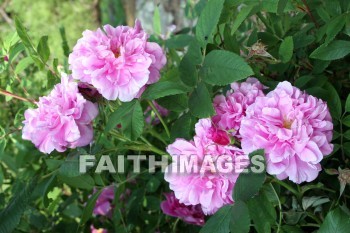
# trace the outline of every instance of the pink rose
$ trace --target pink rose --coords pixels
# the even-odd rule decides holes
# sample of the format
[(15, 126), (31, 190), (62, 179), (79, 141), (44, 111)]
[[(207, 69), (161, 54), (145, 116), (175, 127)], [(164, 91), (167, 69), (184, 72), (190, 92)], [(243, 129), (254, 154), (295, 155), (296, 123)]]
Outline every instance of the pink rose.
[(260, 96), (264, 96), (263, 90), (265, 87), (255, 78), (248, 78), (245, 82), (239, 83), (236, 82), (231, 84), (232, 91), (228, 91), (226, 95), (219, 95), (215, 97), (214, 102), (214, 106), (216, 114), (212, 119), (215, 125), (222, 129), (230, 132), (232, 136), (240, 138), (239, 132), (241, 121), (245, 114), (247, 107), (253, 103), (254, 103), (256, 97)]
[(202, 226), (204, 225), (205, 221), (204, 217), (205, 217), (200, 205), (185, 205), (180, 203), (178, 199), (177, 200), (174, 194), (175, 193), (168, 193), (164, 194), (167, 199), (161, 203), (161, 208), (164, 213), (170, 216), (177, 217), (181, 219), (185, 222), (191, 224)]
[[(211, 134), (212, 124), (210, 119), (201, 119), (196, 125), (196, 135), (193, 141), (187, 141), (183, 139), (176, 139), (176, 141), (167, 147), (167, 152), (173, 157), (173, 164), (169, 165), (165, 174), (165, 180), (169, 183), (170, 189), (174, 191), (175, 195), (179, 202), (188, 205), (196, 205), (200, 204), (204, 214), (213, 214), (220, 208), (225, 205), (233, 203), (232, 195), (232, 191), (239, 174), (242, 171), (235, 168), (241, 169), (247, 166), (247, 157), (239, 148), (232, 146), (224, 146), (216, 143), (207, 136)], [(177, 167), (178, 163), (175, 163), (181, 159), (188, 161), (194, 161), (191, 171), (177, 172), (173, 172), (173, 167)], [(230, 171), (223, 171), (223, 167), (227, 168), (227, 164), (233, 164)], [(196, 170), (200, 172), (193, 172)]]
[(91, 31), (87, 30), (83, 33), (83, 37), (78, 41), (69, 57), (69, 62), (73, 77), (83, 82), (86, 82), (92, 85), (101, 93), (103, 97), (109, 100), (114, 100), (118, 99), (121, 101), (126, 102), (138, 97), (145, 86), (158, 81), (160, 77), (159, 71), (166, 63), (166, 58), (163, 51), (159, 45), (152, 42), (148, 42), (148, 36), (143, 30), (139, 21), (136, 21), (134, 28), (123, 26), (119, 26), (115, 28), (109, 25), (105, 25), (102, 30)]
[(276, 175), (278, 179), (283, 179), (287, 178), (296, 183), (300, 183), (305, 181), (309, 182), (315, 179), (321, 169), (320, 162), (324, 156), (330, 154), (334, 148), (331, 143), (333, 126), (331, 117), (326, 103), (321, 100), (307, 94), (294, 87), (289, 82), (285, 81), (277, 86), (275, 90), (268, 93), (266, 97), (257, 97), (255, 103), (247, 108), (246, 115), (242, 120), (240, 132), (242, 139), (241, 144), (244, 151), (249, 153), (257, 149), (265, 149), (267, 164), (267, 171), (269, 174)]
[(50, 153), (55, 149), (60, 152), (64, 151), (68, 148), (74, 148), (88, 145), (93, 139), (93, 134), (92, 121), (98, 114), (98, 109), (96, 105), (85, 99), (78, 91), (77, 83), (73, 82), (71, 78), (65, 74), (62, 74), (61, 83), (56, 85), (49, 95), (44, 97), (41, 97), (37, 103), (38, 108), (26, 110), (24, 114), (25, 119), (23, 122), (24, 125), (22, 133), (23, 140), (24, 139), (32, 141), (39, 150), (44, 153)]

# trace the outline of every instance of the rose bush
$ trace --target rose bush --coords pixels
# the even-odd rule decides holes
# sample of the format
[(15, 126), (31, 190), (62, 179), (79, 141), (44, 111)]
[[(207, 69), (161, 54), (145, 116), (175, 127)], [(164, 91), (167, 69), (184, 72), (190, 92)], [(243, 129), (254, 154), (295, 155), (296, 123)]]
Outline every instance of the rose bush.
[[(53, 58), (48, 37), (44, 35), (39, 42), (32, 40), (20, 18), (14, 18), (15, 34), (1, 40), (0, 61), (0, 92), (4, 109), (0, 113), (1, 124), (0, 147), (0, 232), (195, 232), (207, 233), (248, 232), (348, 232), (350, 225), (349, 195), (350, 117), (350, 82), (349, 77), (350, 31), (349, 2), (345, 0), (295, 1), (288, 0), (260, 1), (202, 0), (186, 3), (186, 17), (193, 22), (190, 27), (162, 34), (159, 8), (155, 9), (154, 20), (155, 34), (146, 33), (138, 19), (133, 26), (105, 25), (100, 28), (82, 32), (82, 36), (71, 49), (64, 42), (65, 57)], [(164, 168), (148, 169), (153, 160), (169, 162)], [(45, 81), (35, 79), (32, 73), (46, 73)], [(141, 162), (137, 165), (128, 155), (137, 155)]]

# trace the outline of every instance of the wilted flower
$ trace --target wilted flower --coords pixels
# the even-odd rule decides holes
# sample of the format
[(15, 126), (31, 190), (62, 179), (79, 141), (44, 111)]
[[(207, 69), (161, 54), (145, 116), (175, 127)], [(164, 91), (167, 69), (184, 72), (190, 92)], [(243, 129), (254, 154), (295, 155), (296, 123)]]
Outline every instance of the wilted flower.
[(115, 28), (109, 25), (105, 25), (102, 30), (91, 31), (87, 30), (83, 32), (83, 37), (78, 41), (69, 57), (69, 62), (73, 77), (94, 86), (106, 99), (113, 100), (130, 101), (138, 96), (140, 91), (147, 85), (158, 81), (160, 76), (159, 72), (166, 62), (166, 58), (163, 51), (159, 45), (152, 42), (148, 42), (148, 36), (142, 29), (140, 22), (136, 21), (134, 28), (123, 26), (119, 26)]
[(49, 95), (44, 97), (41, 97), (37, 103), (38, 108), (26, 110), (24, 114), (25, 119), (23, 122), (24, 125), (22, 135), (23, 139), (31, 140), (39, 150), (44, 153), (50, 153), (55, 149), (60, 152), (64, 151), (68, 148), (74, 148), (88, 145), (93, 139), (93, 135), (92, 120), (98, 115), (98, 109), (96, 105), (91, 102), (86, 100), (78, 91), (78, 87), (76, 82), (73, 82), (71, 78), (65, 74), (62, 74), (61, 83), (56, 85)]
[(161, 208), (164, 213), (170, 216), (177, 217), (181, 219), (185, 222), (191, 224), (202, 226), (205, 223), (204, 214), (200, 206), (201, 205), (187, 205), (181, 204), (177, 198), (175, 197), (174, 193), (168, 193), (164, 194), (167, 199), (161, 203)]
[(230, 132), (232, 136), (240, 137), (239, 134), (239, 130), (242, 118), (245, 116), (245, 112), (248, 106), (254, 103), (256, 97), (260, 96), (264, 96), (263, 90), (264, 86), (255, 78), (248, 78), (245, 82), (239, 83), (236, 82), (231, 84), (232, 91), (228, 91), (226, 95), (219, 95), (215, 97), (214, 102), (214, 106), (216, 114), (212, 119), (215, 125), (216, 125), (220, 128)]
[(324, 156), (330, 154), (334, 148), (331, 143), (333, 126), (331, 117), (326, 103), (321, 100), (307, 94), (292, 86), (289, 82), (286, 81), (279, 84), (274, 91), (268, 93), (266, 97), (257, 97), (255, 103), (248, 107), (246, 114), (242, 121), (240, 132), (242, 139), (241, 144), (244, 151), (249, 153), (257, 149), (264, 149), (266, 154), (267, 170), (268, 174), (277, 175), (277, 179), (284, 179), (288, 177), (292, 182), (299, 183), (306, 181), (310, 182), (315, 179), (321, 169), (320, 162)]

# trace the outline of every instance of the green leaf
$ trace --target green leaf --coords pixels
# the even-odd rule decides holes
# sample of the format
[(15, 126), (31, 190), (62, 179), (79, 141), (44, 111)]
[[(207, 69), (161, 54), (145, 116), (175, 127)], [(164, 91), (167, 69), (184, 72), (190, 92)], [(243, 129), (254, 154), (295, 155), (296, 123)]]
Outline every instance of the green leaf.
[(15, 72), (17, 74), (21, 73), (23, 71), (32, 64), (34, 63), (33, 59), (31, 57), (27, 57), (23, 59), (16, 65)]
[(330, 110), (332, 117), (334, 117), (336, 119), (340, 119), (342, 112), (342, 106), (340, 98), (338, 93), (336, 90), (333, 86), (333, 85), (328, 82), (324, 85), (324, 88), (327, 92), (327, 104)]
[(279, 50), (279, 54), (280, 60), (284, 63), (286, 63), (290, 61), (293, 55), (293, 49), (294, 45), (293, 42), (293, 38), (290, 36), (289, 36), (285, 38), (281, 44)]
[(195, 116), (199, 118), (206, 118), (211, 116), (215, 114), (215, 112), (212, 104), (212, 100), (207, 88), (205, 84), (201, 82), (198, 85), (194, 90), (189, 99), (189, 108), (191, 113)]
[(209, 219), (199, 232), (202, 233), (226, 233), (230, 232), (230, 222), (232, 215), (237, 213), (233, 213), (233, 206), (231, 205), (226, 205), (218, 210), (214, 215), (209, 218)]
[(254, 5), (248, 5), (246, 6), (241, 8), (241, 9), (237, 15), (237, 16), (233, 22), (232, 28), (231, 31), (231, 35), (232, 35), (236, 32), (239, 27), (249, 15), (254, 7), (256, 6)]
[(349, 94), (346, 101), (345, 106), (345, 110), (346, 112), (350, 112), (350, 94)]
[(68, 155), (68, 156), (60, 167), (59, 170), (59, 174), (68, 177), (76, 177), (81, 175), (81, 173), (79, 171), (79, 154), (75, 154), (77, 153), (73, 154)]
[(189, 139), (191, 138), (190, 132), (191, 130), (192, 118), (190, 114), (189, 113), (182, 115), (180, 118), (175, 121), (171, 129), (171, 141), (175, 141), (176, 138), (180, 138)]
[(30, 38), (25, 28), (22, 23), (19, 19), (20, 18), (15, 17), (15, 24), (17, 33), (25, 47), (31, 50), (33, 49)]
[(65, 29), (64, 27), (60, 27), (59, 29), (62, 41), (62, 48), (65, 56), (68, 57), (69, 57), (70, 51), (68, 43), (66, 38), (66, 34)]
[(310, 58), (311, 58), (328, 61), (329, 60), (336, 60), (344, 57), (350, 53), (350, 41), (336, 40), (333, 41), (327, 45), (328, 44), (323, 44), (311, 53)]
[(161, 35), (161, 20), (159, 11), (159, 7), (155, 7), (153, 18), (153, 29), (155, 34), (157, 35)]
[(333, 40), (336, 36), (344, 27), (346, 20), (346, 15), (340, 15), (334, 18), (328, 23), (326, 31), (326, 35), (327, 35), (325, 40), (325, 44), (327, 44)]
[[(247, 168), (249, 172), (248, 173), (242, 172), (239, 176), (236, 182), (233, 192), (233, 199), (236, 201), (240, 200), (245, 201), (249, 200), (250, 199), (259, 192), (265, 180), (266, 175), (265, 174), (265, 165), (264, 163), (264, 168), (262, 172), (260, 173), (254, 173), (251, 168), (252, 168), (252, 164)], [(251, 160), (254, 156), (259, 155), (261, 156), (261, 159), (264, 159), (264, 151), (262, 150), (257, 150), (253, 152), (248, 155)]]
[(49, 198), (48, 197), (48, 193), (55, 187), (56, 183), (55, 184), (56, 178), (56, 173), (49, 177), (43, 182), (45, 183), (43, 193), (43, 203), (46, 208), (49, 206), (50, 202)]
[(328, 213), (325, 219), (318, 232), (319, 233), (328, 233), (332, 232), (341, 233), (348, 233), (350, 228), (350, 219), (349, 215), (346, 214), (339, 208), (336, 209)]
[(344, 124), (346, 126), (350, 127), (350, 115), (347, 116), (342, 119), (342, 124)]
[(230, 223), (230, 227), (231, 233), (248, 233), (250, 229), (250, 221), (249, 210), (246, 204), (242, 201), (238, 200), (234, 204), (232, 208), (232, 215)]
[(247, 204), (248, 206), (250, 216), (254, 224), (254, 227), (258, 233), (262, 233), (271, 232), (271, 227), (275, 224), (276, 220), (276, 212), (274, 207), (268, 199), (265, 193), (263, 191), (262, 193), (249, 200)]
[(187, 95), (183, 94), (176, 94), (178, 95), (174, 95), (165, 97), (158, 99), (157, 98), (157, 103), (167, 109), (171, 111), (180, 112), (182, 112), (188, 108), (188, 99)]
[(254, 74), (250, 66), (245, 62), (243, 58), (231, 52), (220, 50), (213, 50), (206, 56), (201, 71), (203, 76), (203, 80), (209, 84), (218, 85), (226, 85), (231, 83), (237, 81), (241, 80), (249, 76)]
[(37, 47), (37, 51), (39, 55), (40, 56), (43, 63), (46, 63), (48, 61), (50, 54), (50, 50), (48, 44), (48, 36), (42, 36), (39, 42)]
[(132, 100), (134, 101), (124, 103), (115, 111), (111, 114), (107, 123), (105, 130), (107, 132), (114, 128), (119, 124), (121, 124), (121, 130), (125, 136), (132, 140), (136, 140), (142, 133), (144, 125), (144, 122), (142, 108), (138, 100)]
[(278, 3), (277, 10), (277, 14), (280, 15), (284, 13), (284, 9), (285, 9), (289, 1), (290, 0), (279, 0)]
[(212, 42), (213, 38), (213, 33), (219, 21), (221, 12), (224, 4), (225, 0), (209, 0), (207, 4), (205, 6), (199, 17), (196, 28), (196, 37), (199, 42), (200, 42), (201, 46), (205, 47), (207, 43)]
[(97, 200), (101, 193), (102, 193), (103, 189), (100, 189), (100, 190), (96, 192), (90, 197), (89, 198), (83, 211), (83, 213), (81, 217), (80, 224), (80, 225), (84, 225), (91, 217)]
[(58, 176), (60, 180), (68, 185), (73, 187), (82, 189), (91, 190), (93, 189), (95, 185), (94, 180), (90, 175), (86, 174), (83, 175), (75, 177), (68, 177), (60, 175)]
[(192, 36), (185, 34), (180, 34), (172, 37), (165, 41), (165, 46), (170, 49), (180, 49), (185, 47), (189, 45), (194, 39)]
[(344, 137), (349, 140), (350, 140), (350, 130), (348, 130), (344, 133)]
[(13, 232), (16, 227), (19, 223), (22, 216), (24, 212), (27, 208), (31, 197), (31, 194), (35, 186), (36, 182), (37, 181), (33, 180), (28, 184), (21, 183), (20, 186), (14, 194), (10, 201), (8, 203), (5, 209), (3, 209), (0, 213), (0, 233), (6, 233)]
[(145, 188), (146, 190), (146, 191), (151, 193), (156, 192), (159, 187), (161, 183), (160, 183), (159, 179), (155, 178), (157, 177), (152, 177), (147, 183)]
[(163, 82), (158, 82), (149, 86), (142, 95), (143, 100), (144, 99), (153, 100), (167, 96), (168, 96), (185, 93), (188, 91), (188, 88), (184, 85), (182, 83), (169, 81), (161, 81)]
[(180, 78), (183, 83), (191, 87), (195, 86), (197, 84), (198, 74), (197, 68), (196, 66), (202, 62), (202, 55), (201, 51), (200, 46), (196, 40), (193, 40), (190, 44), (188, 48), (188, 50), (184, 57), (182, 59), (179, 66)]
[(14, 61), (23, 50), (24, 52), (25, 47), (24, 47), (23, 43), (18, 43), (12, 46), (11, 47), (9, 53), (9, 63), (13, 63), (11, 62)]

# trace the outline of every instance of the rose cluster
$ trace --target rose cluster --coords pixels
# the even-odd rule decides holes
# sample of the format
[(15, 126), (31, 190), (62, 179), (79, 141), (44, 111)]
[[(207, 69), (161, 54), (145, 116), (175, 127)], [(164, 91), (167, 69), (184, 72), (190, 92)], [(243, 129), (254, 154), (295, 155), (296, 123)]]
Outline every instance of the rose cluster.
[[(327, 105), (324, 101), (303, 92), (286, 81), (279, 83), (274, 90), (265, 95), (264, 91), (265, 87), (255, 78), (249, 78), (244, 82), (231, 84), (231, 89), (224, 95), (216, 96), (213, 103), (216, 114), (210, 119), (200, 119), (195, 128), (196, 134), (192, 140), (178, 139), (166, 148), (168, 152), (174, 159), (180, 156), (185, 157), (194, 155), (201, 159), (208, 154), (216, 158), (229, 155), (233, 157), (244, 156), (258, 149), (264, 149), (268, 174), (275, 175), (279, 179), (288, 179), (296, 183), (309, 182), (315, 179), (321, 169), (320, 162), (323, 157), (331, 153), (334, 147), (331, 143), (333, 124)], [(180, 174), (166, 173), (165, 177), (179, 202), (187, 206), (200, 206), (205, 214), (213, 214), (224, 205), (233, 203), (232, 194), (236, 180), (240, 173), (239, 171), (228, 175), (208, 171), (203, 174), (192, 173)]]
[[(130, 101), (139, 97), (148, 85), (157, 82), (160, 77), (160, 71), (166, 63), (166, 58), (162, 49), (158, 44), (148, 41), (149, 36), (144, 32), (139, 21), (136, 21), (134, 28), (123, 26), (114, 27), (106, 25), (101, 29), (94, 31), (87, 30), (83, 32), (83, 37), (78, 41), (69, 57), (69, 63), (72, 75), (61, 74), (61, 83), (56, 85), (49, 95), (42, 97), (36, 102), (37, 108), (26, 110), (23, 130), (23, 139), (30, 140), (42, 153), (50, 153), (54, 150), (62, 152), (69, 148), (74, 148), (88, 145), (93, 139), (92, 123), (98, 114), (98, 106), (90, 101), (98, 99), (101, 95), (108, 100)], [(73, 79), (80, 80), (78, 84)]]

